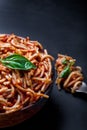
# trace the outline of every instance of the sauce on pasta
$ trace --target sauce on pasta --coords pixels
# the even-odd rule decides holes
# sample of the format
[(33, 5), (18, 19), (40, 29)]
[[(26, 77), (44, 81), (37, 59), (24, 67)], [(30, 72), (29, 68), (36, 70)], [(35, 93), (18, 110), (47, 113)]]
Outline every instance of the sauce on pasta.
[(56, 59), (55, 68), (57, 72), (57, 76), (56, 83), (57, 84), (59, 89), (60, 89), (62, 85), (63, 89), (64, 89), (72, 93), (74, 93), (76, 89), (78, 89), (82, 83), (83, 79), (82, 68), (79, 66), (75, 66), (76, 59), (74, 59), (71, 57), (66, 55), (58, 54), (58, 58)]
[(18, 36), (14, 34), (8, 34), (10, 35), (4, 34), (0, 34), (0, 57), (1, 59), (5, 58), (10, 55), (15, 53), (18, 54), (19, 54), (30, 60), (37, 68), (35, 69), (25, 70), (27, 71), (12, 69), (8, 68), (1, 63), (0, 64), (0, 113), (4, 112), (7, 113), (15, 111), (21, 109), (26, 106), (30, 105), (33, 103), (34, 103), (40, 99), (41, 97), (48, 98), (49, 96), (44, 93), (52, 82), (52, 67), (51, 62), (53, 59), (54, 58), (50, 55), (48, 53), (46, 49), (43, 49), (43, 46), (37, 41), (33, 41), (28, 38), (30, 37), (23, 38)]

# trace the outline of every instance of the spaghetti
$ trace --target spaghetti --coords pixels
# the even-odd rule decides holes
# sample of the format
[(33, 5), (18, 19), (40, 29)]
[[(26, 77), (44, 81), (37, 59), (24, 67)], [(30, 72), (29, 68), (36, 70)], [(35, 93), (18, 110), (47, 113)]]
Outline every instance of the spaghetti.
[(72, 92), (70, 93), (74, 93), (76, 89), (78, 89), (82, 83), (83, 80), (82, 69), (80, 66), (75, 66), (75, 64), (76, 60), (71, 57), (66, 55), (58, 54), (58, 57), (56, 61), (55, 66), (57, 72), (57, 76), (56, 83), (58, 86), (60, 90), (61, 86), (66, 90)]
[(37, 41), (32, 41), (28, 38), (30, 37), (23, 38), (13, 34), (8, 34), (10, 35), (4, 34), (0, 34), (0, 57), (1, 59), (5, 58), (10, 55), (15, 53), (19, 54), (23, 56), (32, 62), (36, 67), (36, 69), (25, 70), (27, 71), (12, 69), (8, 68), (1, 63), (0, 64), (0, 113), (4, 112), (7, 113), (8, 113), (21, 109), (26, 106), (30, 105), (35, 102), (42, 97), (46, 98), (50, 97), (44, 93), (52, 82), (52, 67), (51, 62), (53, 59), (54, 58), (50, 55), (48, 53), (46, 49), (43, 49), (43, 46)]

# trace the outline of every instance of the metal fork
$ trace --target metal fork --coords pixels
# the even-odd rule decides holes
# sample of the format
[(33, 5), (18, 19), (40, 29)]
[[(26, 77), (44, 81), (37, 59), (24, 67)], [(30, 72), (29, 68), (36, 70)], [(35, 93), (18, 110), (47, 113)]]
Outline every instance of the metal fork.
[(87, 84), (84, 82), (82, 82), (82, 84), (79, 89), (78, 89), (74, 92), (79, 93), (83, 93), (87, 94)]

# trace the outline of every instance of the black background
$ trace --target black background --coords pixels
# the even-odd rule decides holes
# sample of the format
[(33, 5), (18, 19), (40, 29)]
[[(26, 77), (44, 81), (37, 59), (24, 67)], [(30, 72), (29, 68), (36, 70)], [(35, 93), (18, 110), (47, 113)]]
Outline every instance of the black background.
[[(0, 33), (14, 33), (17, 35), (23, 36), (24, 37), (29, 36), (31, 40), (37, 40), (47, 49), (49, 54), (51, 54), (56, 60), (58, 52), (59, 53), (66, 54), (72, 56), (72, 57), (77, 59), (76, 63), (82, 67), (84, 72), (85, 82), (87, 79), (87, 55), (86, 51), (87, 47), (87, 27), (86, 29), (87, 23), (86, 6), (87, 6), (85, 2), (81, 0), (48, 0), (42, 0), (44, 1), (38, 0), (0, 0)], [(83, 97), (82, 95), (78, 96), (75, 96), (69, 93), (66, 93), (63, 89), (62, 91), (58, 91), (57, 87), (54, 82), (54, 84), (51, 95), (46, 105), (34, 116), (32, 118), (27, 120), (22, 123), (10, 128), (9, 129), (9, 130), (13, 128), (18, 129), (24, 129), (29, 130), (33, 129), (42, 130), (52, 130), (50, 129), (57, 130), (87, 130), (87, 96)]]

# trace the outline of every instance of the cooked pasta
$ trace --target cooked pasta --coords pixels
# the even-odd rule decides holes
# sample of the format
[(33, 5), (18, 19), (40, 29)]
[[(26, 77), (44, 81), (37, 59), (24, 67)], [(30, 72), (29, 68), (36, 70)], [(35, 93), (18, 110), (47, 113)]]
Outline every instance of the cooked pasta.
[(61, 88), (61, 86), (66, 90), (72, 92), (70, 93), (74, 93), (76, 89), (78, 89), (82, 83), (83, 79), (82, 68), (79, 66), (75, 66), (75, 64), (76, 60), (71, 57), (66, 55), (58, 54), (58, 58), (56, 59), (55, 68), (57, 72), (57, 76), (56, 83), (57, 84), (59, 89)]
[(7, 113), (8, 113), (21, 109), (26, 106), (30, 105), (34, 103), (40, 99), (41, 97), (48, 98), (49, 96), (44, 93), (52, 82), (52, 67), (51, 62), (53, 59), (54, 58), (50, 55), (48, 53), (46, 49), (43, 49), (43, 46), (37, 41), (33, 41), (28, 38), (30, 37), (23, 38), (18, 36), (14, 34), (0, 34), (0, 59), (6, 58), (6, 57), (15, 53), (23, 56), (32, 62), (36, 67), (36, 69), (32, 69), (24, 71), (25, 70), (21, 70), (11, 69), (5, 66), (0, 62), (0, 113), (4, 112)]

